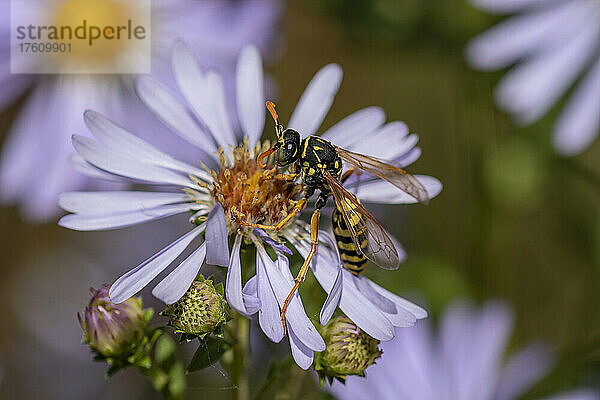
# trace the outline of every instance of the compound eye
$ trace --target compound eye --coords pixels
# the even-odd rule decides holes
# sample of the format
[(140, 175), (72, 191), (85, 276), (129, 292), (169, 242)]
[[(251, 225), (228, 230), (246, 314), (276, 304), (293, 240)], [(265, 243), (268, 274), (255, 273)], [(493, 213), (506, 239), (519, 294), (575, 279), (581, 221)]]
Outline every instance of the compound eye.
[(288, 164), (291, 163), (294, 158), (296, 154), (296, 145), (293, 143), (287, 143), (279, 149), (277, 154), (278, 158), (278, 164), (283, 166)]

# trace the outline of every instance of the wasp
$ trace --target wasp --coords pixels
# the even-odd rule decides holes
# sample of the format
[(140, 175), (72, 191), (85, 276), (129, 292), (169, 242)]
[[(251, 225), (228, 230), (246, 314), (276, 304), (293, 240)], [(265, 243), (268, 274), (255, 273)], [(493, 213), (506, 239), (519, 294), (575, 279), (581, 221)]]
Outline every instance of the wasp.
[[(430, 200), (427, 191), (417, 179), (407, 172), (376, 158), (345, 150), (319, 137), (311, 136), (301, 139), (300, 133), (290, 128), (285, 129), (280, 123), (274, 103), (268, 101), (266, 105), (274, 121), (277, 139), (272, 147), (258, 156), (257, 163), (264, 168), (268, 168), (261, 161), (275, 152), (276, 167), (289, 167), (291, 172), (276, 175), (277, 178), (292, 181), (301, 178), (305, 186), (304, 194), (291, 211), (276, 225), (253, 224), (240, 222), (242, 226), (278, 231), (305, 208), (309, 199), (319, 190), (311, 220), (311, 249), (302, 266), (295, 280), (295, 284), (286, 299), (281, 311), (281, 320), (285, 331), (285, 314), (291, 298), (305, 279), (312, 259), (317, 251), (320, 210), (324, 207), (330, 197), (334, 198), (336, 206), (332, 215), (336, 243), (345, 268), (355, 275), (360, 274), (367, 259), (384, 269), (393, 270), (399, 268), (399, 257), (394, 244), (384, 229), (363, 206), (355, 195), (341, 185), (355, 172), (368, 173), (389, 182), (425, 205)], [(345, 162), (350, 168), (342, 175)]]

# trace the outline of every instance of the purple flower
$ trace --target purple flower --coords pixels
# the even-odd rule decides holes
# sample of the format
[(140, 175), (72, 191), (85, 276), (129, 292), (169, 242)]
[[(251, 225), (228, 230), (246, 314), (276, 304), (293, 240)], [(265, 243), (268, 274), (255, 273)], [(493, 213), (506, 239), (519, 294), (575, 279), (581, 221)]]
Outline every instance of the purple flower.
[[(2, 57), (0, 64), (0, 109), (6, 106), (27, 90), (31, 92), (14, 124), (0, 156), (0, 198), (4, 203), (21, 204), (23, 217), (33, 221), (52, 218), (58, 212), (57, 197), (62, 191), (90, 187), (107, 187), (96, 180), (92, 180), (78, 173), (69, 166), (68, 157), (71, 151), (70, 138), (72, 134), (84, 134), (86, 130), (79, 116), (86, 108), (108, 113), (136, 131), (144, 133), (146, 139), (161, 144), (162, 149), (176, 151), (183, 157), (196, 159), (199, 152), (182, 145), (183, 141), (163, 141), (164, 133), (148, 121), (152, 118), (147, 110), (139, 104), (132, 89), (133, 75), (67, 75), (34, 75), (10, 73), (10, 13), (8, 0), (0, 0), (0, 53)], [(163, 80), (168, 74), (168, 54), (176, 38), (186, 39), (204, 66), (221, 70), (226, 78), (223, 83), (229, 90), (234, 88), (233, 79), (237, 54), (245, 44), (254, 43), (265, 51), (274, 35), (275, 24), (279, 13), (279, 3), (275, 0), (252, 0), (244, 1), (222, 0), (152, 0), (152, 73)], [(40, 15), (51, 21), (58, 9), (77, 0), (54, 0), (51, 7), (46, 0), (32, 0), (19, 5), (30, 15)], [(122, 9), (135, 14), (137, 5), (135, 0), (123, 0), (128, 5)], [(132, 52), (123, 51), (110, 54), (111, 58), (131, 57)], [(104, 1), (96, 1), (98, 7), (102, 8)]]
[[(95, 177), (121, 181), (132, 181), (155, 185), (150, 191), (72, 192), (61, 195), (60, 206), (73, 213), (62, 218), (58, 224), (71, 229), (88, 231), (120, 228), (178, 214), (188, 214), (192, 228), (184, 235), (116, 280), (110, 290), (111, 299), (118, 303), (134, 295), (170, 266), (198, 238), (204, 236), (204, 241), (155, 286), (152, 293), (167, 304), (175, 303), (188, 289), (204, 263), (228, 267), (226, 282), (226, 297), (232, 308), (247, 317), (257, 313), (261, 328), (272, 341), (279, 342), (283, 337), (280, 310), (294, 282), (289, 269), (284, 243), (286, 239), (305, 257), (311, 242), (305, 221), (294, 218), (278, 232), (250, 229), (237, 221), (272, 225), (281, 220), (294, 205), (303, 188), (300, 182), (289, 182), (275, 177), (256, 163), (255, 156), (270, 147), (269, 143), (260, 141), (265, 123), (264, 77), (259, 52), (254, 46), (242, 49), (236, 71), (236, 106), (239, 129), (232, 125), (221, 76), (213, 71), (202, 71), (185, 45), (179, 41), (174, 48), (172, 62), (174, 76), (180, 93), (187, 105), (168, 87), (149, 77), (139, 79), (135, 88), (143, 103), (173, 132), (201, 153), (201, 167), (177, 160), (94, 111), (85, 112), (85, 122), (97, 140), (75, 135), (72, 142), (79, 156), (72, 160), (79, 171)], [(338, 305), (366, 332), (385, 340), (393, 337), (393, 326), (408, 326), (426, 315), (422, 309), (384, 290), (362, 278), (347, 277), (344, 270), (344, 278), (328, 298), (324, 315), (331, 315)], [(371, 149), (403, 165), (414, 161), (420, 153), (414, 135), (407, 135), (408, 131), (403, 123), (383, 124), (385, 118), (380, 108), (368, 108), (357, 112), (334, 126), (325, 135), (341, 142), (350, 149), (361, 150), (361, 145), (353, 135), (373, 134), (383, 146)], [(342, 75), (340, 66), (331, 64), (322, 68), (310, 82), (292, 116), (289, 125), (306, 135), (314, 134), (321, 124), (339, 87)], [(311, 365), (314, 351), (323, 351), (325, 344), (305, 312), (297, 292), (291, 300), (286, 317), (292, 354), (298, 365), (305, 369)], [(392, 186), (378, 180), (361, 178), (349, 181), (347, 185), (368, 202), (415, 203), (409, 195), (394, 193)], [(323, 245), (313, 269), (324, 287), (329, 290), (339, 270), (332, 249)], [(257, 248), (256, 275), (243, 283), (240, 254), (243, 245)], [(439, 193), (441, 185), (435, 178), (418, 176), (432, 197)], [(274, 261), (266, 252), (264, 245), (270, 245), (277, 253)], [(383, 303), (388, 314), (378, 311)], [(359, 290), (356, 285), (367, 284)]]
[(597, 137), (600, 126), (600, 6), (597, 0), (542, 1), (533, 0), (470, 0), (475, 6), (492, 13), (513, 13), (511, 17), (472, 40), (466, 50), (468, 61), (477, 68), (483, 70), (497, 70), (516, 64), (500, 82), (495, 92), (497, 103), (516, 118), (517, 122), (527, 124), (535, 122), (548, 112), (576, 82), (575, 87), (557, 121), (553, 131), (553, 144), (557, 151), (564, 155), (575, 155), (583, 151)]
[[(202, 163), (213, 168), (213, 172), (176, 160), (98, 113), (91, 111), (85, 112), (85, 123), (99, 141), (76, 135), (72, 139), (79, 156), (72, 160), (80, 171), (99, 178), (134, 181), (163, 186), (157, 191), (73, 192), (59, 196), (62, 208), (75, 213), (61, 218), (60, 225), (77, 230), (103, 230), (120, 228), (177, 214), (189, 213), (193, 229), (118, 279), (110, 288), (111, 299), (117, 303), (124, 301), (139, 291), (175, 261), (195, 239), (204, 234), (205, 241), (153, 288), (153, 294), (168, 304), (173, 304), (183, 296), (198, 273), (203, 263), (228, 266), (226, 286), (227, 298), (232, 308), (249, 317), (258, 312), (261, 327), (270, 339), (277, 342), (283, 338), (283, 327), (279, 316), (280, 306), (293, 284), (286, 257), (279, 253), (276, 261), (271, 260), (262, 246), (263, 241), (281, 250), (276, 244), (287, 230), (294, 226), (294, 221), (266, 241), (265, 233), (239, 226), (235, 222), (241, 212), (249, 222), (272, 224), (280, 219), (284, 209), (291, 209), (293, 200), (302, 190), (297, 182), (278, 184), (253, 160), (256, 153), (267, 145), (260, 142), (265, 120), (262, 65), (258, 50), (253, 47), (245, 48), (240, 55), (236, 75), (237, 107), (241, 130), (235, 130), (230, 121), (221, 76), (214, 72), (202, 72), (187, 47), (179, 42), (173, 51), (173, 71), (181, 93), (190, 106), (184, 105), (170, 89), (151, 78), (143, 78), (138, 81), (137, 92), (144, 103), (174, 132), (203, 152)], [(324, 343), (305, 313), (297, 294), (290, 305), (287, 315), (292, 351), (299, 365), (307, 369), (312, 361), (312, 351), (325, 349)], [(239, 255), (243, 240), (257, 247), (257, 274), (242, 287), (242, 268)], [(228, 235), (233, 235), (233, 248), (230, 255), (228, 243)]]
[[(345, 386), (336, 382), (329, 389), (339, 400), (346, 400), (372, 398), (385, 399), (436, 400), (516, 400), (547, 374), (552, 364), (552, 354), (541, 344), (533, 344), (519, 350), (504, 363), (504, 354), (512, 328), (513, 317), (509, 308), (501, 302), (489, 302), (480, 309), (474, 308), (470, 303), (458, 302), (449, 307), (442, 318), (438, 335), (433, 335), (426, 321), (422, 321), (415, 328), (400, 331), (396, 339), (382, 344), (383, 355), (376, 364), (368, 369), (366, 378), (348, 377)], [(579, 390), (546, 399), (551, 400), (599, 400), (599, 394), (588, 390)]]

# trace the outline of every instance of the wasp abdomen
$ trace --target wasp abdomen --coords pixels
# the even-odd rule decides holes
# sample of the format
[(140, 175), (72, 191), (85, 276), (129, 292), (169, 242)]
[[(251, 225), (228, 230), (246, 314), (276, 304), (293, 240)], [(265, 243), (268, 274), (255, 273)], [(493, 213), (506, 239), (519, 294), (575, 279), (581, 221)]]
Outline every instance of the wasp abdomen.
[[(332, 216), (333, 230), (337, 246), (344, 268), (356, 276), (358, 276), (363, 270), (367, 259), (363, 254), (358, 252), (346, 223), (340, 211), (335, 207)], [(361, 244), (366, 246), (366, 243)]]

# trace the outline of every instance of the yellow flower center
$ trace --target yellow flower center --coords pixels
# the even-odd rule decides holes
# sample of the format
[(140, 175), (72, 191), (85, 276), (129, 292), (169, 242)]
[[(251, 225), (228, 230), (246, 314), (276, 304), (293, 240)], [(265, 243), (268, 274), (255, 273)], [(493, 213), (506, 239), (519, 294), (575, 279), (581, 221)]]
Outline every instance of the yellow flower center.
[[(236, 221), (243, 221), (249, 223), (269, 225), (275, 225), (291, 212), (297, 201), (296, 200), (303, 190), (303, 185), (295, 182), (290, 182), (276, 177), (276, 172), (273, 168), (263, 169), (251, 156), (245, 143), (234, 149), (234, 161), (232, 166), (228, 165), (222, 155), (220, 172), (211, 171), (213, 178), (213, 185), (209, 189), (212, 197), (222, 205), (228, 222), (228, 226), (237, 228)], [(255, 153), (256, 155), (270, 147), (269, 142), (265, 142), (256, 146)], [(272, 160), (268, 159), (267, 165), (273, 165)]]
[[(63, 38), (62, 42), (71, 44), (70, 54), (54, 54), (61, 62), (68, 61), (84, 65), (111, 64), (118, 58), (131, 49), (127, 49), (134, 41), (128, 39), (128, 34), (123, 27), (127, 27), (130, 20), (135, 24), (135, 18), (137, 11), (132, 2), (120, 0), (65, 0), (55, 10), (52, 20), (52, 25), (56, 27), (58, 35)], [(90, 44), (92, 34), (94, 38)]]

